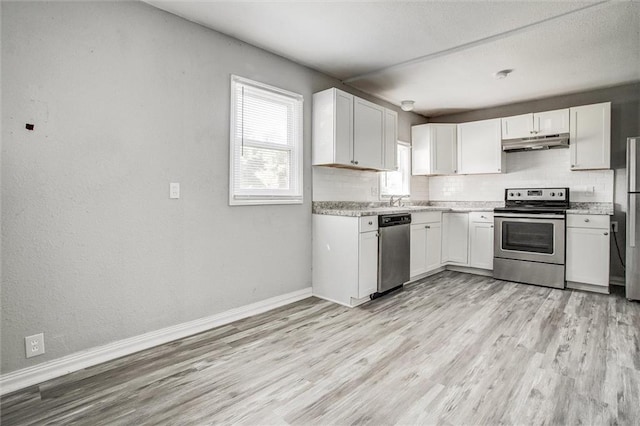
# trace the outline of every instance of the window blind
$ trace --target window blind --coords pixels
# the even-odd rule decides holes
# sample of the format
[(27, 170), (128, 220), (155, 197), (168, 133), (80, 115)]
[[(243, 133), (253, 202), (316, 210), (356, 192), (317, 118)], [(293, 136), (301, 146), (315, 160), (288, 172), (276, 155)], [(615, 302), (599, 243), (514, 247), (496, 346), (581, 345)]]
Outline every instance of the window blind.
[(384, 198), (392, 196), (409, 196), (410, 192), (411, 164), (411, 149), (409, 145), (404, 143), (397, 143), (397, 152), (398, 170), (390, 172), (380, 172), (380, 196)]
[(232, 76), (231, 140), (230, 195), (230, 204), (257, 204), (302, 203), (302, 96), (260, 83), (251, 81), (237, 76)]

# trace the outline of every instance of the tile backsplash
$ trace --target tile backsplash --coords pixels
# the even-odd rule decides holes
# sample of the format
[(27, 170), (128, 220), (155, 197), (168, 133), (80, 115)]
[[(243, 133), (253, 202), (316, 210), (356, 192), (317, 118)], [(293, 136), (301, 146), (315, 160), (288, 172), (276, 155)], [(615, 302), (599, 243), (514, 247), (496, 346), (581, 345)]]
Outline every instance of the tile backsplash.
[[(353, 201), (370, 202), (379, 201), (379, 185), (378, 172), (354, 170), (349, 169), (318, 166), (312, 167), (313, 191), (313, 201)], [(416, 201), (425, 201), (429, 199), (429, 186), (428, 179), (423, 176), (413, 176), (411, 182), (411, 200)]]
[(500, 201), (504, 199), (504, 188), (553, 187), (569, 187), (571, 201), (578, 202), (613, 202), (614, 170), (570, 171), (570, 158), (569, 149), (554, 149), (550, 150), (509, 153), (506, 156), (506, 174), (443, 176), (428, 177), (430, 201)]
[[(614, 170), (570, 171), (570, 160), (569, 149), (553, 149), (551, 150), (510, 153), (506, 154), (506, 174), (436, 176), (413, 176), (411, 182), (411, 201), (504, 201), (504, 188), (531, 187), (569, 187), (571, 202), (613, 202), (614, 194)], [(372, 202), (379, 201), (379, 181), (377, 172), (314, 166), (313, 171), (313, 201), (349, 201)]]

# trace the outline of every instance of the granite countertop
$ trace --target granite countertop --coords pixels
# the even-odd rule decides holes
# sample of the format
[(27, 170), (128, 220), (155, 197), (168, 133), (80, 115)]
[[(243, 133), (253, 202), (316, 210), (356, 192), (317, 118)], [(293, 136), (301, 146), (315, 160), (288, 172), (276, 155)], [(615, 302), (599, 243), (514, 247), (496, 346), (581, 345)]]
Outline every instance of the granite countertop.
[(614, 214), (614, 207), (613, 203), (597, 202), (571, 202), (571, 208), (567, 210), (567, 214), (580, 214), (603, 215), (608, 215), (610, 216)]
[(312, 202), (312, 214), (359, 217), (364, 216), (370, 216), (386, 214), (428, 212), (431, 211), (456, 212), (469, 212), (473, 211), (492, 212), (495, 207), (504, 203), (486, 202), (463, 202), (419, 203), (412, 203), (412, 205), (390, 207), (388, 203), (346, 202), (335, 202), (329, 201), (325, 202)]
[[(468, 202), (464, 201), (458, 202), (424, 202), (412, 203), (411, 205), (390, 207), (388, 203), (376, 202), (321, 201), (323, 202), (312, 202), (312, 213), (326, 215), (358, 217), (365, 216), (372, 216), (384, 214), (411, 213), (435, 211), (450, 212), (493, 212), (494, 208), (504, 206), (504, 203), (498, 202)], [(614, 211), (613, 203), (602, 203), (572, 202), (570, 210), (567, 210), (567, 214), (613, 215)]]

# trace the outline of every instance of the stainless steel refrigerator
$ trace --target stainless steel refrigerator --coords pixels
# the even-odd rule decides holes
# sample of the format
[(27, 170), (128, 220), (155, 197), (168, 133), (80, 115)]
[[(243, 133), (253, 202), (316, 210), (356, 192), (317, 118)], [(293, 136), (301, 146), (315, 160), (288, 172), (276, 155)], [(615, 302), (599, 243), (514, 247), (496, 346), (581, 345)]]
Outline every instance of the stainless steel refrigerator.
[(628, 193), (627, 204), (627, 217), (626, 228), (627, 232), (625, 277), (626, 285), (626, 298), (632, 300), (640, 300), (640, 137), (627, 138), (627, 189)]

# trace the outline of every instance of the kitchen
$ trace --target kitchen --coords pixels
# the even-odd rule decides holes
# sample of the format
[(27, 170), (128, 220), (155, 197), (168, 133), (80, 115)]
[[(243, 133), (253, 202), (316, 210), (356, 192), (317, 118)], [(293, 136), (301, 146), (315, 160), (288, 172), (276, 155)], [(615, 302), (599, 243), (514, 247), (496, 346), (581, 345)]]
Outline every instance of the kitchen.
[[(186, 4), (184, 11), (164, 11), (179, 5), (165, 2), (158, 8), (143, 2), (2, 3), (3, 110), (2, 183), (2, 423), (84, 422), (303, 423), (575, 423), (633, 423), (638, 414), (637, 304), (624, 298), (624, 272), (611, 235), (608, 255), (610, 294), (519, 284), (467, 272), (490, 271), (486, 248), (494, 208), (504, 206), (506, 188), (569, 188), (570, 203), (601, 203), (614, 214), (596, 214), (618, 224), (617, 236), (623, 256), (626, 245), (626, 138), (640, 134), (636, 38), (618, 38), (637, 21), (636, 4), (492, 3), (474, 8), (451, 3), (356, 4), (232, 3)], [(390, 203), (384, 178), (378, 172), (313, 165), (313, 95), (333, 87), (397, 114), (397, 141), (412, 143), (412, 126), (457, 124), (610, 103), (610, 163), (605, 168), (571, 171), (571, 147), (505, 154), (500, 173), (411, 175), (410, 196), (399, 202), (429, 208), (411, 213), (413, 232), (425, 237), (424, 256), (413, 250), (415, 282), (402, 290), (350, 308), (314, 297), (313, 209), (323, 202)], [(239, 76), (303, 96), (301, 203), (243, 206), (230, 204), (230, 76)], [(550, 25), (549, 37), (565, 40), (544, 54), (558, 54), (582, 47), (585, 53), (540, 63), (535, 48), (521, 66), (509, 62), (523, 37), (527, 48), (549, 41), (534, 30)], [(266, 44), (297, 35), (318, 35), (284, 53)], [(418, 74), (428, 87), (395, 94), (381, 83), (413, 82)], [(25, 336), (44, 335), (43, 355), (25, 358)], [(563, 65), (593, 70), (589, 86), (574, 85), (583, 73), (561, 72)], [(318, 72), (323, 54), (339, 54), (333, 73)], [(455, 245), (434, 244), (430, 232), (460, 237)], [(238, 21), (258, 30), (270, 29), (253, 39), (243, 37)], [(384, 68), (426, 55), (425, 60), (390, 69), (400, 76), (385, 75)], [(369, 248), (377, 251), (375, 229), (367, 228)], [(582, 19), (603, 24), (581, 34)], [(399, 101), (415, 99), (414, 112), (403, 111)], [(368, 79), (345, 81), (372, 70), (384, 70)], [(200, 21), (206, 17), (220, 20), (213, 31)], [(375, 26), (395, 36), (374, 38)], [(511, 75), (498, 80), (493, 73), (513, 68)], [(471, 66), (487, 55), (489, 67)], [(517, 99), (514, 85), (530, 91)], [(341, 51), (349, 39), (358, 49)], [(397, 157), (410, 163), (406, 148)], [(439, 30), (444, 38), (421, 33)], [(331, 35), (321, 29), (332, 21)], [(244, 151), (256, 148), (245, 139)], [(285, 20), (293, 25), (266, 25)]]

